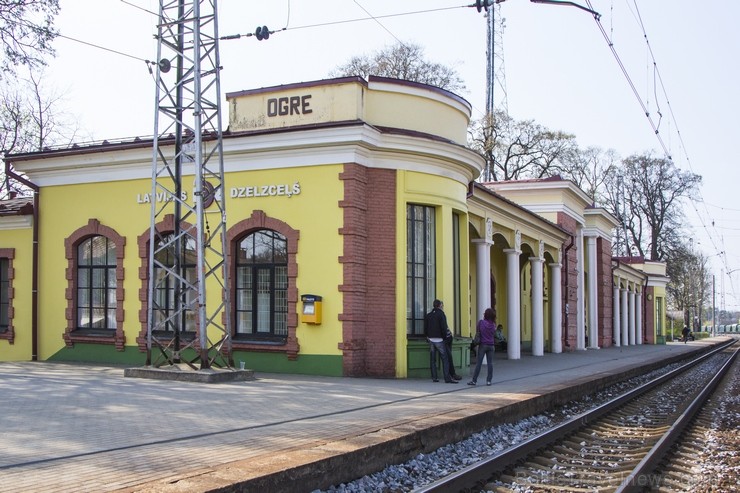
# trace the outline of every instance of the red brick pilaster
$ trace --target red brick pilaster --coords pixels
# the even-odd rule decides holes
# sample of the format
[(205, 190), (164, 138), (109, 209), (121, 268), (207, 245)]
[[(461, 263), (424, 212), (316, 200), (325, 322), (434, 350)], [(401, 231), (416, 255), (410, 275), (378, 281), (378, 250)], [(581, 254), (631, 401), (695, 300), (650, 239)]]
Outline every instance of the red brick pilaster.
[(342, 340), (338, 346), (343, 352), (343, 372), (347, 376), (395, 377), (395, 326), (396, 198), (396, 171), (371, 169), (355, 164), (347, 164), (338, 178), (344, 182), (344, 199), (338, 203), (343, 212), (343, 226), (338, 230), (343, 239), (343, 255), (338, 259), (343, 267), (343, 283), (338, 287), (344, 299), (342, 312), (339, 316), (343, 329)]
[[(577, 333), (577, 287), (578, 283), (577, 266), (577, 258), (578, 250), (581, 246), (574, 239), (572, 246), (568, 248), (571, 243), (568, 239), (563, 247), (563, 268), (562, 277), (563, 311), (562, 315), (563, 325), (563, 351), (567, 352), (576, 350)], [(560, 211), (557, 216), (557, 224), (566, 230), (572, 235), (575, 236), (577, 229), (577, 223), (574, 218)]]
[(612, 346), (614, 337), (613, 330), (613, 280), (611, 262), (612, 255), (611, 248), (611, 242), (603, 238), (599, 237), (597, 240), (597, 281), (598, 285), (597, 292), (598, 320), (598, 343), (599, 347), (608, 347)]

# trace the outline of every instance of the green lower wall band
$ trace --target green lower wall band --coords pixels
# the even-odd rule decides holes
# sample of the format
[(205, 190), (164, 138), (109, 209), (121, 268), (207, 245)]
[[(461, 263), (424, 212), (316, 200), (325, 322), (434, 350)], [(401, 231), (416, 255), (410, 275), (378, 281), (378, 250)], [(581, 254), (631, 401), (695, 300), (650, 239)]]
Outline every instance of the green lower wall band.
[[(327, 355), (301, 355), (294, 361), (289, 361), (284, 354), (262, 353), (254, 353), (235, 351), (234, 356), (235, 367), (239, 367), (239, 361), (245, 361), (245, 368), (251, 369), (256, 372), (277, 373), (308, 374), (330, 376), (342, 376), (342, 357)], [(140, 351), (138, 346), (126, 346), (124, 351), (116, 351), (114, 346), (76, 343), (73, 348), (63, 348), (51, 357), (47, 361), (64, 362), (80, 362), (116, 365), (143, 366), (146, 361), (146, 354)]]

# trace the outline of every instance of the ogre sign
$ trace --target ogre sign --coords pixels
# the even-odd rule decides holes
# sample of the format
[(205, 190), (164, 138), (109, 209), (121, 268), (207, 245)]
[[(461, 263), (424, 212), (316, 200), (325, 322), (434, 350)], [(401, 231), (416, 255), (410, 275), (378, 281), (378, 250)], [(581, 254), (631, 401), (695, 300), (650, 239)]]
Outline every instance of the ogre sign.
[(310, 100), (312, 96), (309, 93), (308, 95), (273, 98), (267, 99), (267, 116), (270, 117), (294, 115), (304, 115), (312, 113), (312, 110), (310, 106)]

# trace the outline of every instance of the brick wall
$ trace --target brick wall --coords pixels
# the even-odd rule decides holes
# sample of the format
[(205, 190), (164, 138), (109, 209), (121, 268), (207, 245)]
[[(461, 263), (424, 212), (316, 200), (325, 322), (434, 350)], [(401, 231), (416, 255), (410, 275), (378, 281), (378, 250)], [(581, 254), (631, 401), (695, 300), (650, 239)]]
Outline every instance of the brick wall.
[[(567, 252), (565, 250), (570, 243), (569, 239), (564, 246), (563, 255), (562, 287), (563, 297), (563, 312), (562, 316), (563, 324), (563, 351), (567, 352), (576, 350), (576, 333), (577, 321), (576, 317), (577, 305), (577, 288), (578, 278), (576, 269), (577, 263), (577, 254), (579, 246), (576, 242)], [(559, 212), (557, 218), (557, 224), (569, 232), (574, 235), (577, 229), (577, 223), (575, 219), (565, 213)], [(569, 305), (569, 313), (566, 315), (566, 304)]]
[(598, 320), (598, 345), (601, 347), (609, 347), (613, 345), (613, 286), (611, 260), (611, 242), (603, 238), (597, 238), (596, 246), (597, 250), (597, 281), (598, 285), (597, 289)]
[(339, 316), (343, 329), (343, 337), (338, 347), (343, 351), (343, 371), (346, 376), (394, 377), (396, 357), (395, 347), (396, 257), (396, 170), (369, 169), (357, 164), (346, 164), (339, 177), (344, 183), (344, 199), (338, 203), (343, 212), (343, 226), (338, 230), (343, 239), (343, 255), (338, 259), (343, 267), (343, 283), (338, 287), (344, 298), (343, 310)]

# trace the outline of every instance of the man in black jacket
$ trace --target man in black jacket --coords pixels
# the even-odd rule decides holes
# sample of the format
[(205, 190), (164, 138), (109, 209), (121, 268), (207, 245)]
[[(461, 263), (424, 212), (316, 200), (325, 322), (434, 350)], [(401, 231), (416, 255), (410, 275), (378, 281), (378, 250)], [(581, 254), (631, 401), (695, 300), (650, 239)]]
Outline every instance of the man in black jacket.
[(424, 322), (424, 329), (425, 335), (430, 343), (430, 365), (433, 382), (438, 382), (438, 375), (436, 354), (438, 352), (443, 363), (443, 375), (446, 383), (458, 383), (451, 376), (451, 370), (449, 363), (446, 346), (444, 341), (448, 328), (446, 317), (443, 310), (443, 303), (439, 300), (434, 299), (433, 308), (425, 317)]

